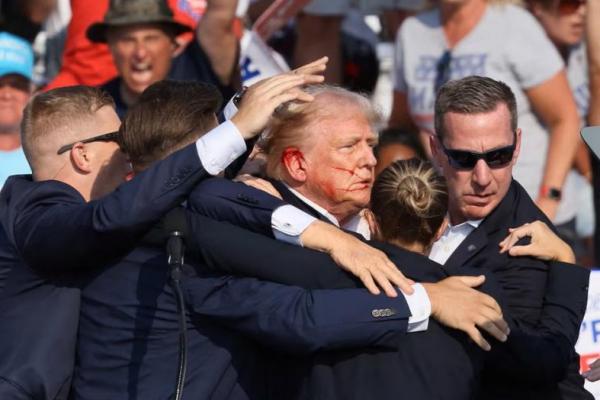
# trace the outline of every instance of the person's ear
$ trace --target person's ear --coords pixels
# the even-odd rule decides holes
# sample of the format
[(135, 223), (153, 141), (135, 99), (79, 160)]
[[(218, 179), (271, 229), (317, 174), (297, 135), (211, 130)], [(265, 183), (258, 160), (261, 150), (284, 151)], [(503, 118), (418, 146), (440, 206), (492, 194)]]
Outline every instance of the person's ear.
[(442, 236), (446, 229), (447, 229), (449, 221), (448, 220), (448, 216), (445, 216), (442, 222), (442, 223), (436, 232), (433, 241), (434, 242), (438, 241)]
[(441, 145), (437, 135), (435, 134), (430, 134), (429, 137), (429, 141), (431, 152), (431, 157), (435, 164), (440, 165), (440, 155), (442, 151), (440, 147)]
[(84, 173), (90, 173), (92, 170), (91, 160), (91, 156), (86, 145), (80, 142), (79, 142), (74, 145), (69, 154), (72, 164), (80, 171)]
[(299, 149), (294, 147), (290, 147), (285, 149), (282, 154), (281, 161), (286, 171), (290, 176), (293, 179), (299, 182), (305, 182), (307, 178), (307, 174), (306, 167), (307, 165), (303, 153)]
[(522, 134), (522, 130), (519, 128), (517, 128), (516, 133), (516, 145), (515, 150), (513, 154), (513, 157), (512, 164), (515, 165), (517, 161), (518, 157), (520, 153), (521, 140)]

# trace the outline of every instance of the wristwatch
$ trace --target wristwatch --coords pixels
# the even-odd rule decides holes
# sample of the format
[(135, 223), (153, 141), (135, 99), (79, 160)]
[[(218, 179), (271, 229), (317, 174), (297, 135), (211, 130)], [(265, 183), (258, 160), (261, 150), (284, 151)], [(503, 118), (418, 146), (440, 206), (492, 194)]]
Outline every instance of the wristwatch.
[(244, 95), (248, 89), (248, 87), (247, 86), (243, 86), (234, 96), (232, 100), (233, 104), (237, 107), (239, 107), (239, 105), (241, 102)]
[(546, 198), (557, 201), (560, 201), (562, 196), (562, 192), (560, 189), (553, 187), (542, 185), (540, 189), (540, 196)]

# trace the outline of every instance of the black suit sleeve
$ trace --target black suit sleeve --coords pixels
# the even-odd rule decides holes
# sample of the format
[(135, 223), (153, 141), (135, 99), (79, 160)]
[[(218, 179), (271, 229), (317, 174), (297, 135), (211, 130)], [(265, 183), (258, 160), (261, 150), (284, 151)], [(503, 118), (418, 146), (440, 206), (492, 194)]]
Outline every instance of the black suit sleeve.
[(112, 193), (98, 200), (86, 203), (72, 187), (53, 181), (41, 182), (21, 206), (14, 225), (14, 236), (18, 250), (30, 267), (49, 272), (61, 269), (86, 268), (102, 265), (133, 246), (141, 236), (155, 224), (165, 212), (182, 202), (200, 180), (209, 176), (201, 164), (195, 145), (190, 145), (158, 163), (118, 188)]
[(187, 242), (189, 250), (194, 256), (200, 256), (205, 263), (212, 268), (223, 273), (244, 276), (249, 276), (289, 285), (295, 285), (310, 289), (329, 288), (327, 289), (363, 287), (359, 282), (339, 268), (327, 254), (286, 244), (224, 222), (217, 221), (188, 211), (187, 218), (190, 225), (191, 237)]
[(568, 368), (576, 357), (574, 348), (586, 307), (589, 271), (576, 265), (555, 262), (549, 265), (547, 284), (542, 311), (537, 325), (533, 329), (522, 326), (512, 331), (507, 342), (495, 345), (486, 363), (486, 369), (493, 374), (499, 374), (518, 382), (531, 383), (553, 384), (563, 379), (568, 372)]

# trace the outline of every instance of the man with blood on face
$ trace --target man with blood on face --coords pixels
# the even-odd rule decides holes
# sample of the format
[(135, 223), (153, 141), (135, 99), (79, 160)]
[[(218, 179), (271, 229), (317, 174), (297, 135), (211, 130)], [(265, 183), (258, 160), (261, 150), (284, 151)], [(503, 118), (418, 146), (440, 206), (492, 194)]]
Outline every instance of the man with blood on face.
[(367, 99), (357, 94), (338, 88), (326, 86), (316, 86), (308, 89), (315, 97), (315, 101), (309, 105), (303, 105), (306, 109), (285, 126), (275, 118), (270, 129), (269, 137), (278, 139), (268, 141), (267, 175), (283, 181), (291, 189), (327, 211), (340, 224), (350, 223), (357, 214), (368, 205), (372, 186), (375, 177), (374, 170), (376, 163), (372, 148), (377, 144), (377, 135), (374, 127), (379, 117), (369, 104)]

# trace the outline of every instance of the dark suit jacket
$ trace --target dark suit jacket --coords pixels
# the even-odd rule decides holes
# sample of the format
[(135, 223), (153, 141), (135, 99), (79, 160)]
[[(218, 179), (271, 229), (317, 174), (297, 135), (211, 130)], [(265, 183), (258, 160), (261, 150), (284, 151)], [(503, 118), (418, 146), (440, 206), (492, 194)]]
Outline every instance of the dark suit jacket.
[[(188, 311), (189, 365), (185, 391), (201, 398), (262, 399), (265, 395), (265, 364), (253, 341), (240, 335), (242, 333), (267, 346), (288, 353), (303, 353), (361, 345), (393, 346), (406, 329), (408, 310), (404, 298), (392, 299), (370, 295), (363, 289), (306, 291), (299, 288), (261, 282), (248, 278), (240, 279), (212, 274), (200, 265), (188, 269), (182, 282)], [(74, 398), (168, 398), (172, 393), (176, 370), (178, 330), (174, 297), (168, 282), (166, 257), (162, 251), (141, 245), (121, 261), (89, 277), (83, 286), (78, 361), (74, 386)], [(213, 236), (215, 221), (208, 220), (208, 224), (191, 225), (185, 237)], [(372, 314), (377, 309), (394, 310), (394, 315), (383, 317)], [(164, 244), (165, 238), (158, 237), (157, 243)]]
[[(531, 386), (528, 374), (510, 374), (510, 369), (504, 368), (502, 354), (495, 353), (488, 363), (488, 372), (485, 377), (482, 398), (499, 399), (544, 399), (555, 398), (572, 399), (593, 398), (583, 388), (583, 380), (578, 373), (579, 359), (574, 350), (587, 301), (587, 288), (590, 272), (577, 266), (544, 262), (530, 257), (511, 257), (506, 254), (499, 254), (498, 244), (508, 233), (509, 228), (538, 220), (544, 221), (549, 227), (554, 226), (535, 205), (525, 191), (517, 182), (513, 181), (507, 194), (496, 208), (461, 244), (444, 265), (449, 273), (460, 275), (465, 268), (491, 272), (502, 288), (505, 301), (504, 310), (514, 321), (514, 326), (522, 333), (546, 334), (546, 340), (538, 346), (518, 347), (519, 357), (539, 360), (538, 373), (547, 377), (543, 385)], [(548, 383), (552, 381), (556, 382), (568, 375), (559, 387)], [(506, 374), (510, 376), (512, 384), (506, 385)], [(505, 346), (497, 346), (496, 351), (505, 351)], [(551, 366), (563, 365), (563, 369)]]
[(193, 144), (171, 156), (102, 199), (87, 203), (74, 188), (57, 181), (33, 182), (30, 176), (16, 176), (8, 179), (0, 196), (0, 399), (67, 399), (74, 359), (80, 300), (79, 290), (73, 285), (73, 279), (79, 271), (94, 268), (125, 253), (167, 210), (182, 202), (197, 182), (208, 175), (203, 169)]
[[(431, 319), (427, 332), (408, 334), (397, 341), (393, 350), (366, 346), (355, 350), (323, 351), (309, 357), (275, 356), (270, 381), (270, 399), (371, 399), (392, 398), (437, 399), (469, 399), (476, 389), (483, 359), (480, 350), (469, 343), (462, 333), (445, 329)], [(216, 179), (204, 181), (191, 195), (187, 202), (190, 209), (217, 219), (228, 220), (257, 232), (252, 233), (228, 224), (197, 216), (188, 216), (191, 224), (203, 224), (205, 233), (192, 236), (206, 262), (213, 267), (232, 273), (259, 277), (287, 284), (299, 285), (309, 288), (329, 288), (362, 287), (361, 283), (341, 270), (326, 254), (273, 241), (265, 236), (271, 235), (270, 220), (273, 209), (284, 203), (244, 185)], [(442, 267), (423, 256), (381, 243), (376, 243), (410, 277), (423, 282), (437, 281), (447, 276)]]
[[(367, 344), (391, 347), (405, 331), (409, 313), (405, 300), (372, 296), (363, 289), (331, 290), (309, 290), (246, 278), (237, 278), (213, 273), (200, 264), (188, 264), (182, 282), (188, 315), (188, 360), (185, 398), (214, 399), (265, 399), (266, 393), (267, 366), (256, 342), (281, 351), (300, 354), (325, 349), (344, 348)], [(179, 330), (175, 297), (170, 286), (166, 255), (163, 250), (140, 245), (120, 261), (89, 277), (83, 286), (77, 363), (73, 391), (75, 399), (168, 399), (173, 395), (177, 371)], [(373, 316), (373, 309), (395, 310), (387, 317)], [(209, 226), (200, 226), (197, 234), (211, 234)]]
[[(575, 340), (585, 304), (585, 295), (582, 303), (581, 291), (587, 284), (587, 271), (574, 266), (554, 263), (551, 268), (542, 315), (533, 333), (519, 329), (520, 322), (513, 322), (509, 313), (504, 313), (513, 330), (507, 346), (494, 345), (493, 364), (500, 361), (499, 374), (507, 379), (525, 380), (551, 386), (564, 375), (566, 366), (572, 354), (572, 341)], [(235, 272), (291, 284), (299, 284), (306, 287), (346, 287), (357, 282), (346, 276), (333, 265), (328, 268), (311, 268), (311, 257), (320, 257), (307, 251), (278, 243), (274, 244), (229, 227), (230, 232), (216, 233), (225, 227), (214, 226), (211, 237), (198, 238), (204, 245), (203, 255), (217, 268), (229, 268), (229, 272)], [(195, 210), (215, 218), (229, 220), (260, 233), (270, 235), (270, 224), (271, 210), (281, 204), (258, 191), (228, 182), (209, 180), (204, 182), (192, 193), (189, 204)], [(435, 281), (447, 276), (440, 267), (421, 256), (389, 246), (371, 243), (384, 248), (406, 275), (418, 281)], [(286, 201), (320, 218), (318, 213), (303, 203), (281, 184), (274, 182)], [(503, 295), (494, 283), (494, 276), (488, 276), (487, 283), (493, 287), (488, 290), (505, 308)], [(262, 263), (252, 263), (252, 260), (262, 258), (269, 247), (269, 259), (280, 266), (276, 267)], [(486, 273), (487, 269), (465, 267), (460, 270), (460, 274), (473, 274)], [(229, 237), (227, 249), (219, 249), (222, 237)], [(350, 397), (358, 392), (354, 383), (345, 395)], [(356, 382), (356, 376), (348, 375), (346, 381)], [(443, 379), (430, 379), (428, 383), (445, 382)], [(231, 240), (238, 235), (246, 235), (245, 239)], [(443, 361), (444, 356), (440, 353), (434, 359)], [(455, 388), (460, 386), (460, 380), (455, 380)], [(453, 390), (444, 392), (451, 397)], [(442, 383), (434, 387), (445, 387)], [(336, 387), (330, 384), (323, 387)]]

